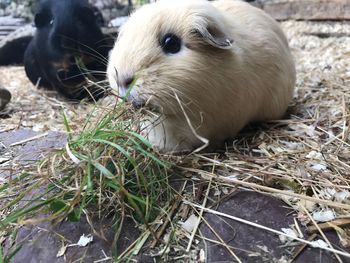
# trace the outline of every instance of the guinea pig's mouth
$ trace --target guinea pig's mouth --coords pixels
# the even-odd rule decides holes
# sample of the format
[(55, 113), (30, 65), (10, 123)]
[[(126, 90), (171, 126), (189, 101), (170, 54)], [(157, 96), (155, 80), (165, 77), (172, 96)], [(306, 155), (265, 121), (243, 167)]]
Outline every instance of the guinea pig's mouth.
[[(86, 82), (87, 78), (93, 81), (97, 81), (100, 79), (96, 75), (94, 71), (90, 71), (89, 67), (95, 62), (89, 57), (79, 54), (66, 54), (63, 59), (58, 62), (53, 62), (53, 66), (56, 71), (57, 76), (60, 81), (63, 82), (82, 83)], [(97, 66), (98, 65), (92, 65)]]
[(149, 112), (154, 113), (160, 114), (163, 113), (162, 108), (152, 103), (151, 99), (137, 98), (129, 98), (128, 100), (132, 105), (135, 110), (139, 110), (145, 113)]
[(145, 114), (151, 113), (159, 115), (159, 114), (163, 114), (163, 108), (156, 104), (155, 103), (152, 98), (154, 96), (134, 96), (131, 94), (123, 96), (119, 98), (131, 104), (134, 109), (135, 110)]
[(153, 94), (149, 94), (141, 93), (140, 90), (141, 89), (139, 85), (133, 85), (135, 86), (128, 88), (130, 89), (126, 89), (123, 87), (119, 87), (118, 89), (118, 93), (119, 99), (120, 99), (131, 104), (134, 109), (137, 110), (144, 112), (150, 112), (160, 114), (164, 113), (163, 112), (162, 107), (158, 106), (156, 102), (155, 97)]

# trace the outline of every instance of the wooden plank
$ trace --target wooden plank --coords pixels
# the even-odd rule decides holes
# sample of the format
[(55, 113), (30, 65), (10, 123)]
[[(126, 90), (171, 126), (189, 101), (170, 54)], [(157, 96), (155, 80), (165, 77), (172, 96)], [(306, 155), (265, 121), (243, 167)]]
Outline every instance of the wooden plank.
[(285, 0), (283, 1), (263, 1), (262, 4), (263, 9), (273, 17), (278, 20), (287, 20), (289, 19), (300, 20), (350, 20), (350, 0), (298, 0), (290, 1)]
[(26, 25), (21, 27), (5, 36), (0, 36), (0, 65), (5, 65), (22, 63), (23, 59), (23, 55), (26, 47), (32, 38), (36, 29), (30, 25)]
[(25, 20), (22, 18), (14, 18), (10, 16), (5, 16), (1, 17), (0, 15), (0, 25), (5, 26), (20, 26), (24, 24), (25, 24)]
[(0, 31), (14, 31), (21, 27), (22, 26), (24, 25), (18, 25), (20, 26), (16, 25), (4, 25), (6, 26), (0, 25)]
[[(2, 41), (6, 36), (22, 27), (24, 25), (25, 21), (24, 19), (20, 18), (14, 18), (10, 16), (5, 16), (1, 17), (0, 15), (0, 41)], [(1, 42), (0, 45), (1, 47)]]

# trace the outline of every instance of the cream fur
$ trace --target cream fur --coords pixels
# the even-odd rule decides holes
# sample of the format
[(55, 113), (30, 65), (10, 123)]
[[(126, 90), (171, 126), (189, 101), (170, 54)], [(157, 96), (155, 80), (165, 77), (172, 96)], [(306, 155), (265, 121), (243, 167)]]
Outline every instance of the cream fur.
[[(278, 24), (264, 12), (242, 1), (222, 0), (211, 2), (200, 0), (161, 0), (156, 3), (144, 6), (134, 13), (123, 27), (109, 58), (108, 75), (110, 85), (124, 95), (125, 87), (116, 83), (128, 76), (136, 76), (136, 82), (131, 91), (130, 100), (148, 100), (147, 106), (151, 109), (155, 108), (160, 117), (156, 122), (152, 119), (144, 122), (149, 139), (154, 146), (165, 152), (193, 150), (203, 145), (205, 137), (213, 148), (221, 145), (225, 139), (232, 138), (249, 122), (277, 119), (283, 116), (292, 97), (295, 81), (295, 67), (286, 38)], [(178, 54), (167, 55), (162, 52), (159, 42), (161, 37), (170, 32), (182, 37), (184, 46)], [(230, 49), (219, 48), (211, 45), (192, 30), (204, 31), (208, 28), (214, 29), (218, 36), (234, 40)], [(179, 104), (179, 99), (184, 112)]]

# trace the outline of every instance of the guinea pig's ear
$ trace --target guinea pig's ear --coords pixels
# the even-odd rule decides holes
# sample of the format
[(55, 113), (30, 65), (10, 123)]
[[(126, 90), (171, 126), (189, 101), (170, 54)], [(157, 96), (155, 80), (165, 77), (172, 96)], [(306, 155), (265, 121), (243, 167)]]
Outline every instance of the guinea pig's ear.
[(78, 8), (74, 10), (74, 14), (82, 21), (86, 23), (91, 22), (91, 23), (95, 22), (95, 18), (94, 11), (88, 6), (79, 6)]
[(85, 23), (95, 23), (99, 26), (103, 26), (104, 22), (104, 21), (103, 17), (101, 13), (96, 7), (90, 6), (84, 6), (74, 11), (79, 19)]
[(210, 21), (210, 20), (206, 22), (208, 23), (200, 23), (193, 31), (193, 32), (201, 37), (204, 41), (213, 46), (222, 49), (229, 49), (231, 48), (234, 41), (225, 30), (224, 26), (215, 21)]

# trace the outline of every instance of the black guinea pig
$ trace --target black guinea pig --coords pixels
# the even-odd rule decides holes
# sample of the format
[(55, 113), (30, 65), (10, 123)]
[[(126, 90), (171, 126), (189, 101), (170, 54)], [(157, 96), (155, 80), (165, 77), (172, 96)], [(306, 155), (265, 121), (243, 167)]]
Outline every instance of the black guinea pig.
[(99, 85), (99, 82), (105, 80), (105, 75), (107, 59), (109, 50), (103, 36), (100, 27), (102, 17), (96, 8), (91, 5), (85, 0), (40, 0), (35, 13), (34, 21), (36, 28), (36, 32), (34, 37), (29, 44), (24, 55), (24, 61), (26, 74), (33, 84), (37, 84), (39, 80), (39, 86), (50, 89), (54, 89), (70, 99), (76, 100), (80, 100), (84, 98), (97, 99), (103, 96), (105, 92), (104, 85)]

